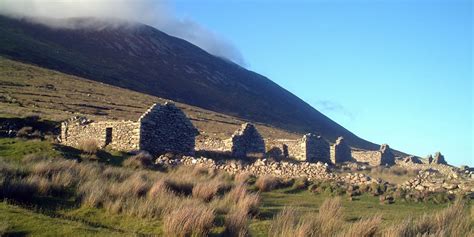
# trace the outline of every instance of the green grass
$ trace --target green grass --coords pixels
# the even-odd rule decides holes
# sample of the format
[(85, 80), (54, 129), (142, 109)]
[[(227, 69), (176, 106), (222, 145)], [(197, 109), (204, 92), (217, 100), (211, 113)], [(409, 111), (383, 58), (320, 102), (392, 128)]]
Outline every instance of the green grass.
[[(410, 216), (415, 217), (421, 216), (426, 213), (433, 213), (446, 207), (447, 204), (440, 205), (431, 203), (420, 203), (397, 201), (393, 204), (381, 204), (378, 198), (367, 195), (361, 195), (357, 200), (351, 201), (344, 195), (342, 199), (344, 208), (345, 220), (351, 222), (366, 217), (371, 217), (378, 213), (382, 214), (383, 220), (383, 225), (391, 225), (403, 220)], [(323, 203), (326, 198), (331, 198), (331, 196), (323, 194), (315, 194), (305, 190), (297, 193), (288, 193), (289, 189), (280, 189), (269, 192), (262, 193), (262, 199), (263, 203), (260, 209), (260, 213), (258, 219), (252, 221), (251, 226), (251, 232), (253, 236), (266, 236), (270, 223), (274, 215), (280, 211), (287, 205), (304, 212), (309, 211), (318, 211), (319, 206)]]
[[(44, 197), (29, 206), (17, 206), (4, 201), (0, 203), (0, 234), (5, 228), (9, 234), (18, 235), (33, 235), (46, 236), (51, 235), (74, 236), (94, 235), (109, 236), (123, 235), (127, 236), (134, 235), (159, 235), (163, 233), (163, 224), (161, 219), (145, 219), (119, 214), (111, 214), (103, 209), (79, 207), (74, 200), (67, 200)], [(417, 217), (427, 213), (435, 213), (448, 205), (442, 204), (405, 202), (398, 200), (393, 204), (380, 204), (378, 197), (363, 195), (351, 202), (346, 196), (342, 197), (344, 209), (344, 219), (349, 222), (380, 213), (383, 217), (383, 225), (392, 225), (409, 217)], [(302, 211), (316, 211), (326, 198), (331, 198), (326, 194), (315, 194), (305, 190), (295, 192), (292, 187), (261, 193), (262, 201), (259, 214), (250, 222), (250, 231), (253, 236), (266, 236), (271, 222), (275, 214), (282, 210), (286, 205)], [(79, 150), (54, 145), (48, 141), (1, 138), (0, 143), (0, 155), (6, 161), (21, 165), (21, 160), (24, 155), (38, 153), (54, 157), (63, 157), (74, 158), (81, 155)], [(126, 154), (110, 151), (103, 151), (107, 155), (98, 161), (105, 164), (120, 166)], [(216, 220), (217, 226), (212, 230), (211, 235), (216, 236), (223, 232), (223, 216), (219, 216)]]
[(4, 138), (0, 138), (0, 157), (3, 157), (8, 160), (18, 162), (26, 155), (31, 154), (35, 154), (44, 155), (50, 157), (57, 157), (61, 153), (53, 149), (53, 145), (51, 142), (38, 140), (28, 140), (20, 139)]
[(29, 209), (9, 204), (5, 202), (0, 202), (0, 223), (5, 223), (8, 227), (5, 235), (18, 236), (28, 235), (41, 236), (89, 236), (93, 235), (110, 236), (125, 236), (125, 234), (118, 231), (106, 228), (89, 225), (83, 222), (70, 220), (59, 217), (52, 217)]

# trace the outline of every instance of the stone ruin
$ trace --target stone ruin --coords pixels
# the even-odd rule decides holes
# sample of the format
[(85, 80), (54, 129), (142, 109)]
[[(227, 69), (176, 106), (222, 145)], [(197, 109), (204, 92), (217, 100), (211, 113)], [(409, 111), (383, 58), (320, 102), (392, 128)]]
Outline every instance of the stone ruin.
[(415, 164), (423, 164), (423, 163), (418, 157), (414, 156), (408, 156), (404, 158), (403, 161), (404, 163)]
[(227, 147), (230, 147), (230, 151), (233, 156), (238, 157), (244, 157), (254, 155), (261, 155), (265, 154), (265, 143), (262, 137), (254, 125), (250, 123), (244, 123), (231, 137), (227, 142), (228, 143)]
[(380, 150), (376, 151), (356, 150), (352, 151), (352, 157), (358, 162), (368, 163), (368, 164), (372, 166), (389, 165), (394, 165), (395, 163), (395, 156), (392, 151), (390, 147), (386, 144), (382, 144), (379, 149)]
[(328, 142), (321, 136), (316, 135), (308, 133), (300, 139), (294, 140), (283, 139), (273, 140), (267, 140), (267, 155), (271, 157), (280, 158), (278, 157), (294, 159), (301, 161), (314, 162), (331, 163), (330, 156), (330, 146)]
[(331, 147), (331, 160), (334, 164), (339, 163), (345, 162), (352, 161), (352, 153), (351, 149), (346, 143), (343, 137), (339, 137), (336, 141), (336, 143), (332, 146)]
[(436, 152), (434, 156), (434, 158), (433, 158), (428, 162), (431, 164), (442, 164), (447, 165), (447, 162), (446, 162), (444, 157), (440, 152)]
[(191, 154), (194, 152), (195, 138), (198, 134), (197, 130), (183, 112), (172, 103), (167, 102), (163, 105), (155, 104), (151, 107), (142, 115), (138, 121), (99, 121), (95, 122), (83, 117), (76, 117), (66, 121), (61, 124), (61, 130), (60, 141), (67, 146), (79, 147), (84, 141), (94, 139), (100, 147), (109, 147), (116, 150), (125, 151), (131, 151), (144, 150), (154, 154), (158, 154), (168, 152), (173, 152), (185, 154)]

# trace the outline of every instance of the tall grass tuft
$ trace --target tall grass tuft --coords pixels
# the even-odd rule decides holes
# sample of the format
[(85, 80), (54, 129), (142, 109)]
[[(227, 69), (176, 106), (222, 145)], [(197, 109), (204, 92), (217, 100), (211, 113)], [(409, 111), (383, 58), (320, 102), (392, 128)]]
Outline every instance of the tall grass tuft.
[(191, 206), (185, 205), (177, 208), (164, 216), (164, 232), (166, 236), (176, 236), (180, 237), (191, 236), (206, 236), (209, 232), (213, 225), (213, 222), (215, 217), (213, 209), (210, 208), (203, 205), (197, 205)]
[(279, 183), (279, 179), (277, 177), (270, 175), (264, 175), (266, 176), (261, 176), (257, 179), (255, 184), (259, 191), (263, 192), (267, 192), (272, 190), (276, 188), (277, 187)]

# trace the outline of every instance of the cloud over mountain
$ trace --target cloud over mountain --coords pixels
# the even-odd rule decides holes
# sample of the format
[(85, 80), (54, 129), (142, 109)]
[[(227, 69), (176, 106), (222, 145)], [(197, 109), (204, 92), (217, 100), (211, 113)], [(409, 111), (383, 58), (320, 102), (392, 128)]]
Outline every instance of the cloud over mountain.
[(54, 27), (60, 27), (73, 28), (78, 26), (69, 23), (71, 21), (58, 21), (58, 19), (76, 17), (88, 17), (114, 19), (118, 19), (135, 22), (139, 22), (153, 26), (169, 34), (186, 40), (214, 55), (228, 59), (242, 66), (245, 66), (244, 58), (240, 52), (229, 40), (224, 38), (211, 30), (191, 19), (178, 17), (169, 1), (137, 0), (63, 0), (59, 1), (31, 0), (0, 0), (0, 14), (16, 17), (31, 17), (34, 21)]

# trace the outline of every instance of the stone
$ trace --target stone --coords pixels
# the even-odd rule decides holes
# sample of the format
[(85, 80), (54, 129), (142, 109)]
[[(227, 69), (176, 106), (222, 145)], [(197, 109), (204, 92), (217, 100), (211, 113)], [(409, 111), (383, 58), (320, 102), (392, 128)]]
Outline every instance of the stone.
[(117, 150), (124, 151), (133, 151), (142, 150), (147, 151), (153, 155), (169, 152), (173, 152), (187, 154), (193, 154), (195, 145), (195, 138), (198, 132), (183, 112), (172, 103), (167, 102), (163, 105), (155, 104), (151, 107), (140, 117), (138, 121), (99, 121), (95, 122), (83, 117), (76, 117), (62, 122), (60, 140), (64, 144), (70, 146), (77, 147), (84, 141), (92, 139), (96, 140), (100, 147), (110, 147)]
[(339, 163), (350, 161), (352, 160), (352, 156), (350, 147), (347, 145), (343, 137), (339, 137), (336, 141), (336, 142), (331, 149), (331, 157), (332, 161), (334, 164)]
[(250, 123), (242, 124), (241, 128), (236, 131), (231, 137), (229, 141), (231, 144), (231, 152), (233, 156), (240, 157), (245, 157), (251, 155), (263, 155), (265, 152), (265, 143), (262, 137), (254, 125)]
[(422, 164), (421, 160), (418, 158), (414, 156), (408, 156), (404, 158), (403, 161), (403, 162), (413, 164)]
[(394, 165), (395, 163), (395, 157), (390, 148), (389, 145), (385, 144), (382, 144), (379, 150), (381, 153), (380, 161), (380, 165)]
[(444, 157), (440, 152), (436, 152), (434, 158), (433, 158), (431, 163), (434, 164), (444, 164), (446, 165), (447, 163), (444, 158)]

